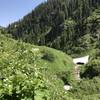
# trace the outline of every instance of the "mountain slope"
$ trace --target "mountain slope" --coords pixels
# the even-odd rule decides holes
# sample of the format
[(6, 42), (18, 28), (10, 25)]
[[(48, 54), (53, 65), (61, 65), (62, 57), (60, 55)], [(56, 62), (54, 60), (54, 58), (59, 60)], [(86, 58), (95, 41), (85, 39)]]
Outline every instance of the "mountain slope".
[[(85, 52), (86, 51), (92, 47), (92, 44), (94, 44), (98, 46), (100, 39), (100, 27), (99, 29), (100, 23), (100, 0), (57, 0), (48, 0), (48, 1), (40, 5), (34, 10), (23, 18), (23, 19), (10, 25), (9, 26), (7, 29), (8, 33), (12, 34), (12, 36), (16, 39), (21, 39), (26, 42), (39, 45), (44, 45), (58, 49), (59, 49), (73, 56), (72, 54), (76, 54), (80, 55), (81, 52)], [(84, 43), (82, 42), (87, 41)], [(94, 42), (97, 41), (98, 43)]]
[[(46, 100), (44, 99), (51, 100), (68, 100), (80, 99), (83, 100), (89, 99), (94, 100), (94, 99), (99, 100), (100, 94), (100, 77), (99, 79), (100, 71), (100, 66), (99, 68), (100, 62), (99, 64), (100, 58), (100, 53), (99, 49), (95, 51), (96, 50), (91, 51), (91, 62), (84, 67), (82, 66), (84, 70), (81, 71), (81, 76), (82, 80), (78, 82), (74, 81), (72, 73), (73, 71), (73, 67), (74, 65), (71, 58), (64, 53), (60, 51), (46, 47), (42, 46), (38, 46), (32, 45), (27, 43), (27, 44), (20, 41), (17, 41), (7, 37), (2, 34), (0, 34), (0, 99), (3, 100), (12, 100), (19, 99), (17, 100), (23, 99), (30, 100), (34, 99), (35, 100)], [(65, 92), (63, 88), (64, 84), (68, 84), (72, 85), (73, 88), (69, 91)], [(92, 79), (88, 79), (92, 77)], [(93, 71), (92, 72), (92, 73), (89, 72)]]
[[(24, 98), (28, 99), (26, 100), (34, 98), (36, 100), (45, 100), (43, 99), (44, 97), (48, 99), (53, 97), (51, 96), (55, 94), (55, 100), (59, 100), (56, 98), (62, 98), (62, 97), (64, 94), (63, 85), (64, 87), (65, 82), (69, 83), (69, 85), (72, 79), (73, 81), (73, 78), (71, 74), (74, 65), (71, 58), (64, 53), (61, 52), (54, 49), (49, 48), (41, 46), (37, 46), (28, 44), (26, 44), (20, 41), (16, 41), (3, 35), (4, 34), (0, 34), (0, 99), (5, 100), (12, 100), (19, 99), (17, 100), (26, 99)], [(57, 93), (61, 93), (58, 97), (57, 96)], [(62, 79), (65, 78), (65, 80)]]

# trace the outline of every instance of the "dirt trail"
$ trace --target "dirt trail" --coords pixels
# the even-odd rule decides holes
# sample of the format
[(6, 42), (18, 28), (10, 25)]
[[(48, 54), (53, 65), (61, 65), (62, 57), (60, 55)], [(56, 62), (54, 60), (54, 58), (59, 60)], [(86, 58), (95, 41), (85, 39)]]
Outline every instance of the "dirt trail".
[(79, 65), (75, 65), (73, 72), (75, 79), (76, 80), (80, 80), (80, 72)]

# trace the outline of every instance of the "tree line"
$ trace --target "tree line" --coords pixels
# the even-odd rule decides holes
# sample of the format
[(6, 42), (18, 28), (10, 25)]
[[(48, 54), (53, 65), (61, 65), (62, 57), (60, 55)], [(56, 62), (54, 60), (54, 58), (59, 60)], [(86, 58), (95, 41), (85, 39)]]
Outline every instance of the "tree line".
[[(97, 27), (100, 25), (99, 23), (100, 15), (100, 0), (46, 0), (48, 1), (41, 4), (32, 11), (32, 12), (25, 16), (20, 20), (14, 23), (10, 24), (7, 28), (7, 32), (11, 34), (16, 39), (20, 39), (26, 42), (32, 43), (33, 44), (44, 45), (58, 49), (63, 50), (63, 51), (68, 53), (69, 54), (73, 53), (71, 52), (73, 51), (77, 53), (80, 50), (84, 48), (84, 44), (80, 44), (84, 42), (81, 41), (87, 41), (89, 42), (88, 46), (90, 44), (89, 40), (92, 41), (90, 38), (92, 37), (91, 36), (98, 37), (95, 35), (100, 34), (96, 31), (100, 28)], [(88, 39), (85, 38), (88, 34), (89, 32), (90, 39), (89, 36)], [(94, 18), (95, 14), (97, 16)], [(79, 44), (80, 46), (76, 45)]]

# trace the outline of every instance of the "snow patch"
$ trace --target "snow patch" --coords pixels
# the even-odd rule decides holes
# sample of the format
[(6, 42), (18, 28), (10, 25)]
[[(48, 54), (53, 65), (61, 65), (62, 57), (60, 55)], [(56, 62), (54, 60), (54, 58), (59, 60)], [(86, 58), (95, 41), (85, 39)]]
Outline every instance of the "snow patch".
[(89, 60), (89, 55), (84, 57), (78, 58), (73, 59), (73, 62), (76, 64), (80, 63), (83, 64), (87, 64)]
[(64, 85), (64, 90), (68, 90), (67, 91), (73, 88), (71, 87), (73, 86), (68, 85)]

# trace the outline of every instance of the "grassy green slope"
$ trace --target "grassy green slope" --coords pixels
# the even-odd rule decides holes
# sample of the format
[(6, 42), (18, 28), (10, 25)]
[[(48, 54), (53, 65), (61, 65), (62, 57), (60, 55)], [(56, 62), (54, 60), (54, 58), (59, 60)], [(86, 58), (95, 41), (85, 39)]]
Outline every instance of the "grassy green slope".
[[(32, 45), (17, 41), (14, 40), (4, 36), (1, 33), (0, 36), (0, 59), (2, 60), (4, 58), (13, 59), (11, 58), (16, 57), (20, 54), (17, 53), (21, 53), (22, 54), (20, 55), (25, 57), (21, 57), (25, 60), (27, 60), (28, 64), (29, 63), (28, 59), (30, 59), (31, 52), (33, 52), (32, 55), (36, 56), (36, 59), (32, 60), (35, 61), (36, 65), (39, 66), (46, 66), (48, 70), (47, 69), (48, 74), (54, 74), (56, 75), (60, 73), (67, 73), (67, 72), (72, 70), (74, 64), (73, 64), (72, 60), (69, 56), (62, 52), (54, 49), (43, 46), (38, 46)], [(29, 53), (29, 57), (26, 55), (28, 54), (24, 55), (24, 53)], [(18, 60), (20, 60), (19, 58)]]
[[(11, 100), (16, 99), (20, 100), (22, 98), (27, 97), (27, 100), (28, 100), (28, 96), (29, 98), (33, 98), (33, 94), (35, 99), (36, 100), (44, 100), (43, 97), (45, 96), (49, 100), (49, 96), (50, 98), (54, 98), (56, 100), (61, 100), (64, 95), (64, 90), (63, 88), (64, 84), (64, 80), (61, 78), (65, 78), (65, 81), (70, 82), (72, 78), (71, 76), (72, 70), (74, 65), (71, 58), (69, 56), (62, 52), (54, 49), (43, 46), (37, 46), (29, 44), (14, 40), (2, 34), (0, 34), (0, 99), (5, 100)], [(36, 88), (36, 90), (32, 91), (34, 90), (31, 88)], [(60, 94), (59, 95), (59, 96), (56, 95)], [(24, 83), (24, 87), (23, 85)], [(24, 94), (23, 92), (24, 90)], [(16, 96), (17, 94), (17, 98)]]

